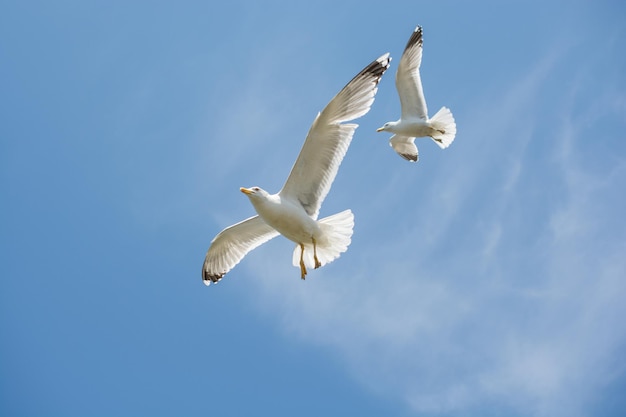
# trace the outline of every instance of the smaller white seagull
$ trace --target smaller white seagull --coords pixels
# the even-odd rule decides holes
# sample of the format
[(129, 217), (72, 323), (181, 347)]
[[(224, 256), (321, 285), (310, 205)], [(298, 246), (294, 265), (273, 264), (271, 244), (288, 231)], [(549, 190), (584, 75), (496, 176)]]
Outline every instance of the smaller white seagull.
[(207, 252), (202, 270), (202, 277), (205, 284), (216, 283), (250, 251), (267, 241), (281, 234), (296, 243), (292, 259), (294, 266), (299, 266), (302, 280), (307, 275), (307, 267), (317, 268), (334, 260), (347, 250), (353, 233), (354, 217), (349, 209), (317, 221), (321, 204), (328, 193), (352, 139), (357, 124), (343, 123), (366, 115), (373, 103), (379, 81), (389, 65), (390, 58), (388, 53), (371, 63), (358, 74), (335, 96), (313, 122), (299, 155), (283, 188), (276, 194), (271, 195), (260, 187), (240, 188), (249, 198), (258, 214), (225, 229), (214, 238)]
[(414, 142), (416, 137), (423, 137), (430, 136), (440, 148), (445, 149), (453, 142), (456, 134), (456, 125), (451, 111), (446, 107), (442, 107), (433, 117), (429, 119), (419, 71), (422, 57), (422, 28), (418, 25), (409, 40), (402, 55), (396, 75), (396, 86), (401, 102), (401, 116), (399, 120), (386, 123), (376, 131), (387, 131), (395, 134), (390, 139), (390, 146), (402, 157), (412, 162), (417, 162), (419, 158), (417, 148)]

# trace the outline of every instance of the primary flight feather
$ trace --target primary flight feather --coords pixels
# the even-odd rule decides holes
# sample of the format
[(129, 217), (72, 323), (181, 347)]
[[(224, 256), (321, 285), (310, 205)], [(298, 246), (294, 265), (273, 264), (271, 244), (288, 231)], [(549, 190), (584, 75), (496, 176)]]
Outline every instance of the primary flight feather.
[(352, 211), (347, 210), (317, 221), (322, 202), (328, 193), (352, 139), (357, 124), (345, 123), (360, 117), (367, 113), (373, 103), (379, 81), (388, 67), (391, 59), (388, 54), (384, 54), (366, 67), (343, 88), (316, 117), (308, 133), (300, 153), (282, 189), (277, 194), (270, 194), (259, 187), (239, 188), (249, 198), (256, 211), (256, 215), (225, 229), (214, 238), (207, 252), (202, 269), (202, 277), (205, 284), (216, 283), (242, 259), (248, 252), (280, 234), (296, 243), (292, 258), (294, 266), (300, 267), (301, 279), (305, 278), (308, 268), (317, 268), (331, 262), (345, 252), (351, 241), (354, 223)]

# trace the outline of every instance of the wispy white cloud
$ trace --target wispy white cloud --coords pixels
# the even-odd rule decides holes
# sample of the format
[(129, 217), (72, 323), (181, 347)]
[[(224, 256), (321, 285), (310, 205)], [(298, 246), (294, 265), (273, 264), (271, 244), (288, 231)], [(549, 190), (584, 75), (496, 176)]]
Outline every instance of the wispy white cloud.
[[(262, 247), (263, 256), (253, 256), (243, 267), (255, 276), (255, 299), (260, 309), (279, 321), (289, 335), (331, 350), (364, 386), (382, 395), (401, 399), (417, 413), (465, 412), (485, 405), (498, 406), (527, 415), (580, 415), (603, 387), (624, 373), (616, 356), (626, 339), (618, 321), (626, 312), (617, 294), (624, 294), (626, 266), (623, 258), (626, 230), (613, 224), (618, 212), (611, 204), (615, 185), (626, 183), (625, 164), (618, 157), (604, 173), (589, 172), (573, 150), (584, 140), (585, 129), (555, 110), (547, 116), (558, 122), (546, 128), (534, 107), (559, 59), (552, 57), (540, 61), (506, 93), (491, 93), (469, 111), (457, 110), (462, 133), (455, 144), (459, 151), (441, 164), (446, 175), (431, 183), (421, 181), (419, 196), (393, 197), (395, 211), (386, 213), (378, 200), (362, 216), (370, 222), (385, 216), (378, 227), (369, 223), (354, 238), (352, 248), (337, 261), (311, 274), (306, 283), (301, 283), (289, 261), (292, 245), (287, 242)], [(393, 176), (373, 184), (391, 196), (401, 177)], [(594, 124), (604, 115), (594, 101), (589, 104), (588, 123)], [(398, 234), (391, 239), (380, 239), (388, 236), (387, 225)], [(398, 205), (412, 210), (397, 210)]]

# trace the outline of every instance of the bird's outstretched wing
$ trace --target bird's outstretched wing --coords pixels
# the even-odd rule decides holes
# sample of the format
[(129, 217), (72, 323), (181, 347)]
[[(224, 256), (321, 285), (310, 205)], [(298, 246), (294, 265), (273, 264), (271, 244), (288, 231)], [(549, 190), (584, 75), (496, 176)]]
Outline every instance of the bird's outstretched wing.
[(202, 270), (202, 277), (205, 284), (208, 285), (212, 282), (216, 283), (229, 271), (240, 262), (243, 257), (250, 251), (271, 239), (279, 235), (277, 231), (267, 224), (259, 216), (254, 216), (225, 229), (216, 236), (212, 242), (207, 252)]
[(403, 158), (409, 161), (413, 162), (417, 162), (419, 158), (418, 150), (414, 142), (415, 137), (410, 137), (399, 135), (393, 135), (390, 139), (390, 146)]
[(396, 86), (399, 96), (401, 104), (401, 120), (422, 119), (427, 119), (428, 115), (427, 107), (423, 92), (419, 69), (421, 64), (422, 56), (422, 28), (417, 26), (406, 46), (400, 61), (396, 75)]
[(346, 153), (357, 125), (341, 123), (353, 120), (366, 114), (373, 103), (379, 81), (389, 65), (390, 59), (389, 54), (385, 54), (367, 66), (346, 85), (329, 103), (323, 111), (318, 114), (312, 125), (299, 155), (284, 186), (280, 192), (281, 197), (298, 201), (312, 218), (317, 219), (320, 207), (329, 190), (336, 175), (341, 162)]

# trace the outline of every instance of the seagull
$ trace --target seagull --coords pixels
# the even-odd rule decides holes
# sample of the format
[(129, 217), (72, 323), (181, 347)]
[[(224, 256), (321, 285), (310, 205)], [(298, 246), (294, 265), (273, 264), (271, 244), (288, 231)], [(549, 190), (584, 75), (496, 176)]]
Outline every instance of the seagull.
[(322, 202), (328, 193), (358, 125), (347, 122), (365, 115), (373, 103), (380, 79), (389, 66), (390, 59), (388, 52), (372, 62), (359, 73), (340, 91), (316, 117), (308, 133), (299, 155), (282, 189), (277, 194), (271, 194), (257, 186), (240, 189), (249, 199), (258, 214), (224, 229), (213, 240), (207, 252), (202, 269), (203, 282), (207, 285), (216, 283), (240, 261), (250, 251), (280, 234), (296, 243), (292, 258), (293, 265), (300, 268), (302, 280), (307, 274), (307, 268), (318, 268), (334, 260), (347, 250), (353, 233), (354, 217), (349, 209), (317, 221)]
[(387, 131), (395, 134), (390, 139), (390, 146), (403, 158), (412, 162), (417, 162), (419, 158), (417, 148), (414, 142), (415, 138), (430, 136), (440, 148), (445, 149), (453, 142), (456, 134), (456, 124), (451, 112), (447, 107), (443, 107), (429, 120), (426, 102), (424, 97), (419, 70), (422, 57), (422, 28), (418, 25), (409, 40), (401, 57), (396, 76), (396, 87), (401, 101), (401, 116), (399, 120), (385, 123), (382, 127), (378, 128), (376, 132)]

